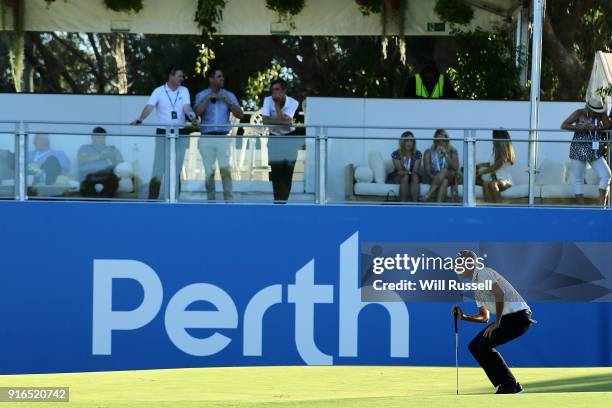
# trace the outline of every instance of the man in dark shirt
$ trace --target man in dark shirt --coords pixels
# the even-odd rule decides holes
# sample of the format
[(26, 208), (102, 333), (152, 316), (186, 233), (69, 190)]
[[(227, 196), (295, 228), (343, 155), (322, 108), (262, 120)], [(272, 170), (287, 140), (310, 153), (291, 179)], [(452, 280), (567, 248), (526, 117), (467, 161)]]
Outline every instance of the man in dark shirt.
[(81, 193), (86, 196), (101, 196), (110, 198), (115, 194), (118, 188), (118, 178), (114, 173), (115, 166), (124, 160), (120, 152), (115, 146), (110, 146), (106, 144), (106, 130), (101, 127), (96, 127), (93, 131), (91, 137), (92, 143), (80, 147), (78, 152), (79, 176), (81, 183)]

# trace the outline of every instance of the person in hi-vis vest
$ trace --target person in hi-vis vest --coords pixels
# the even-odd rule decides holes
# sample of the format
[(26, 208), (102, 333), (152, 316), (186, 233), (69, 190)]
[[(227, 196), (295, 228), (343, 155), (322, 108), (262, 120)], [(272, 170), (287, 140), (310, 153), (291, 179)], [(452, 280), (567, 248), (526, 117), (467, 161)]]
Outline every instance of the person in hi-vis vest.
[(405, 94), (406, 98), (442, 99), (449, 99), (458, 97), (449, 78), (439, 71), (436, 64), (434, 62), (430, 62), (417, 74), (409, 79)]

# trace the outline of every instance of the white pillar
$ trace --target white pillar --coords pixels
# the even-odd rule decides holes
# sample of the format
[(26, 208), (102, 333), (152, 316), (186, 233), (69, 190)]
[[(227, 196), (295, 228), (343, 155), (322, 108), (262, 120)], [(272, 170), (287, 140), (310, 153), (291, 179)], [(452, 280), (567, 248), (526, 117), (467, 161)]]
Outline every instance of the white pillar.
[(537, 161), (537, 142), (539, 138), (539, 133), (537, 130), (539, 126), (540, 89), (542, 51), (542, 42), (545, 4), (545, 0), (532, 0), (533, 8), (533, 33), (532, 44), (531, 67), (531, 84), (530, 107), (530, 129), (529, 156), (529, 204), (534, 205), (534, 190), (535, 168)]

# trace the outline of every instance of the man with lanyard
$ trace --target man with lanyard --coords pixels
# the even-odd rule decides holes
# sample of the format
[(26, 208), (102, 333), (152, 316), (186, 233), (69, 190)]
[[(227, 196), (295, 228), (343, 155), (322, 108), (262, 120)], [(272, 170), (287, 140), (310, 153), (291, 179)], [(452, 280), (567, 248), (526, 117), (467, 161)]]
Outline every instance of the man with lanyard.
[(270, 128), (270, 134), (274, 136), (293, 136), (289, 137), (270, 138), (268, 143), (269, 161), (271, 168), (270, 177), (273, 188), (274, 200), (284, 202), (288, 201), (291, 190), (292, 179), (298, 151), (303, 143), (303, 139), (295, 137), (295, 127), (290, 126), (294, 120), (294, 116), (299, 106), (298, 101), (286, 95), (287, 87), (287, 82), (282, 79), (274, 79), (271, 84), (271, 96), (265, 97), (262, 111), (263, 123), (267, 125), (277, 125)]
[(201, 118), (201, 128), (202, 136), (199, 141), (198, 145), (202, 158), (205, 170), (207, 197), (210, 202), (216, 199), (216, 193), (214, 169), (215, 161), (218, 161), (223, 187), (224, 200), (229, 201), (233, 200), (232, 182), (229, 159), (230, 153), (231, 140), (227, 135), (231, 131), (230, 112), (238, 119), (243, 119), (244, 114), (235, 95), (231, 92), (224, 89), (224, 76), (222, 70), (213, 68), (208, 70), (205, 74), (209, 81), (209, 87), (196, 95), (195, 102), (196, 112)]
[[(188, 135), (185, 125), (185, 114), (192, 122), (196, 120), (196, 116), (191, 107), (190, 95), (188, 89), (182, 85), (184, 74), (182, 68), (173, 65), (170, 69), (167, 83), (155, 89), (149, 99), (139, 118), (130, 124), (140, 126), (155, 108), (157, 115), (157, 121), (158, 127), (155, 134), (162, 135), (173, 134), (177, 136), (176, 151), (177, 185), (180, 193), (180, 175), (186, 151), (189, 146), (189, 137), (178, 137), (182, 135)], [(166, 138), (157, 136), (155, 146), (155, 152), (152, 175), (149, 187), (149, 199), (158, 199), (165, 166)]]
[(471, 250), (462, 250), (457, 255), (455, 265), (462, 265), (461, 269), (457, 268), (456, 272), (461, 278), (465, 278), (474, 283), (492, 283), (492, 290), (476, 290), (474, 295), (478, 308), (478, 314), (469, 315), (464, 313), (457, 305), (453, 307), (451, 314), (461, 320), (476, 323), (487, 323), (491, 313), (495, 313), (495, 322), (490, 324), (477, 334), (470, 343), (468, 348), (476, 360), (483, 369), (491, 382), (497, 389), (496, 394), (513, 394), (523, 392), (523, 387), (518, 383), (499, 352), (495, 348), (517, 338), (525, 333), (530, 328), (532, 321), (530, 308), (511, 284), (497, 272), (491, 268), (483, 266), (479, 268), (477, 255)]

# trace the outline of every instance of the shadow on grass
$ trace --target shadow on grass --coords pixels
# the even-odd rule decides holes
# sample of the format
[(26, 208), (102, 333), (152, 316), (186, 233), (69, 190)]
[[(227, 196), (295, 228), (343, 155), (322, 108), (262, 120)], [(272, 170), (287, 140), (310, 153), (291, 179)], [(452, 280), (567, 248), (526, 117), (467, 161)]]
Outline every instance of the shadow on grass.
[(609, 373), (598, 374), (565, 378), (553, 380), (536, 381), (528, 382), (524, 384), (527, 393), (533, 393), (566, 392), (612, 392), (612, 375)]
[[(569, 377), (552, 380), (535, 381), (521, 382), (525, 389), (525, 393), (570, 393), (593, 392), (612, 392), (612, 374), (608, 373)], [(495, 389), (490, 387), (462, 393), (464, 395), (481, 395), (494, 393)]]

